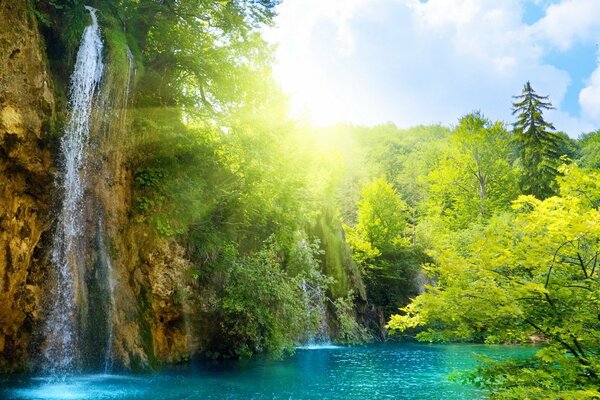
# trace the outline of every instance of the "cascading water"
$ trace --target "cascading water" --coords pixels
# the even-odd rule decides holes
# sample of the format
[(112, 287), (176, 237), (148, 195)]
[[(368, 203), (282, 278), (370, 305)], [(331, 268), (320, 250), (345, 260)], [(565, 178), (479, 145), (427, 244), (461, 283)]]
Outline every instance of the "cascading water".
[(304, 299), (305, 305), (309, 318), (316, 315), (319, 321), (319, 325), (316, 333), (310, 336), (305, 346), (327, 346), (331, 344), (327, 320), (327, 312), (325, 302), (327, 298), (322, 288), (309, 284), (306, 280), (302, 280), (302, 287), (304, 295)]
[(102, 79), (104, 67), (102, 60), (103, 43), (101, 37), (95, 9), (86, 5), (92, 19), (92, 24), (85, 29), (77, 56), (74, 72), (71, 77), (69, 97), (69, 116), (61, 143), (62, 169), (61, 186), (63, 198), (61, 211), (58, 218), (52, 249), (52, 261), (55, 271), (55, 279), (50, 306), (45, 328), (46, 346), (44, 353), (44, 367), (49, 372), (65, 372), (74, 368), (78, 360), (78, 305), (78, 298), (85, 295), (85, 287), (82, 283), (85, 258), (85, 234), (87, 222), (84, 215), (83, 201), (85, 190), (87, 145), (90, 133), (90, 120), (95, 95)]

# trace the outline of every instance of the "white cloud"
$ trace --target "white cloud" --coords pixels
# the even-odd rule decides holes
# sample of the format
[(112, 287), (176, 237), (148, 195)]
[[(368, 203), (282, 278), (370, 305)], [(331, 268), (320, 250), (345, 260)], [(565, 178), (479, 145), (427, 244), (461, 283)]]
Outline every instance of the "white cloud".
[[(489, 118), (511, 121), (511, 96), (518, 93), (528, 79), (540, 94), (548, 94), (555, 105), (560, 104), (570, 83), (570, 74), (542, 61), (550, 39), (555, 46), (567, 43), (566, 36), (559, 40), (552, 29), (557, 6), (550, 6), (548, 15), (533, 26), (523, 24), (522, 0), (430, 0), (426, 2), (415, 0), (285, 0), (279, 9), (278, 27), (266, 33), (269, 40), (279, 45), (274, 73), (286, 92), (290, 94), (296, 116), (306, 112), (316, 123), (327, 124), (343, 121), (361, 124), (375, 124), (391, 121), (401, 126), (441, 122), (452, 123), (461, 115), (480, 108)], [(555, 113), (557, 129), (565, 130), (588, 125), (565, 113)], [(568, 28), (569, 43), (580, 39), (582, 32)], [(571, 0), (562, 3), (581, 3), (587, 0)]]
[(558, 110), (548, 111), (546, 116), (548, 121), (552, 122), (558, 130), (568, 133), (572, 137), (576, 138), (582, 134), (596, 130), (599, 127), (589, 120), (575, 117), (565, 112)]
[(600, 123), (600, 55), (598, 61), (598, 66), (586, 83), (586, 87), (582, 89), (579, 95), (579, 102), (584, 116), (590, 120), (595, 122)]
[(559, 3), (550, 5), (546, 11), (546, 15), (532, 27), (533, 31), (560, 49), (565, 50), (571, 47), (575, 41), (600, 41), (600, 1), (596, 0), (565, 0)]

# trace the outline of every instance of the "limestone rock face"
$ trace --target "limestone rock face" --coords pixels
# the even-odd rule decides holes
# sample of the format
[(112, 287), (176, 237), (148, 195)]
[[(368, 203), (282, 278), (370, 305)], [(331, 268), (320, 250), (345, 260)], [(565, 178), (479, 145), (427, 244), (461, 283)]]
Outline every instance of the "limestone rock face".
[(42, 294), (39, 285), (45, 269), (41, 267), (44, 253), (41, 244), (51, 225), (50, 217), (51, 193), (53, 185), (52, 160), (48, 145), (55, 104), (53, 84), (48, 70), (41, 39), (33, 15), (28, 8), (26, 1), (0, 1), (0, 372), (25, 368), (27, 364), (29, 341), (33, 327), (40, 316)]
[(115, 367), (135, 370), (148, 368), (156, 364), (175, 363), (186, 359), (194, 349), (190, 339), (190, 315), (194, 313), (187, 297), (192, 290), (188, 272), (190, 265), (186, 259), (184, 249), (173, 239), (157, 237), (148, 227), (135, 221), (133, 217), (133, 177), (127, 152), (131, 145), (131, 124), (134, 111), (129, 108), (134, 99), (128, 96), (135, 91), (135, 65), (129, 63), (129, 70), (123, 67), (126, 63), (109, 58), (105, 62), (106, 72), (92, 125), (92, 135), (98, 144), (90, 158), (97, 175), (90, 178), (89, 198), (95, 199), (90, 203), (89, 215), (94, 215), (96, 206), (103, 210), (106, 240), (111, 250), (108, 255), (111, 259), (114, 284), (113, 302), (115, 309), (113, 319), (114, 326), (113, 355)]

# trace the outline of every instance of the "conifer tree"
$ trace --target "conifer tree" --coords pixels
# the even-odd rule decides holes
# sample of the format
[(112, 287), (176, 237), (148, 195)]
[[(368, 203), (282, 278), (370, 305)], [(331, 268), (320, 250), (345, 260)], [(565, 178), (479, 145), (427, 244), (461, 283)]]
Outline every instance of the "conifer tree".
[(561, 139), (552, 124), (544, 120), (543, 111), (554, 109), (547, 96), (542, 96), (536, 93), (528, 81), (524, 86), (521, 94), (513, 97), (517, 100), (513, 104), (513, 115), (517, 115), (517, 120), (514, 126), (515, 137), (518, 147), (520, 159), (523, 167), (523, 175), (521, 181), (521, 188), (524, 193), (533, 195), (541, 199), (551, 196), (556, 193), (556, 178), (561, 152)]

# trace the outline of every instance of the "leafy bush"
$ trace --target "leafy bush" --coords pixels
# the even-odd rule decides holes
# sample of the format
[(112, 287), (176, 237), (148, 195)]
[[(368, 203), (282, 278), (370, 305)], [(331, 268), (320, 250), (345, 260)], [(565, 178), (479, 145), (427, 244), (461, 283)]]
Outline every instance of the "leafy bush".
[(257, 353), (267, 353), (276, 357), (292, 351), (297, 340), (311, 323), (311, 316), (307, 314), (301, 286), (302, 282), (301, 274), (290, 278), (282, 268), (282, 257), (277, 245), (268, 243), (254, 255), (243, 257), (230, 263), (226, 275), (223, 295), (220, 300), (219, 331), (219, 354), (225, 357), (248, 357)]

